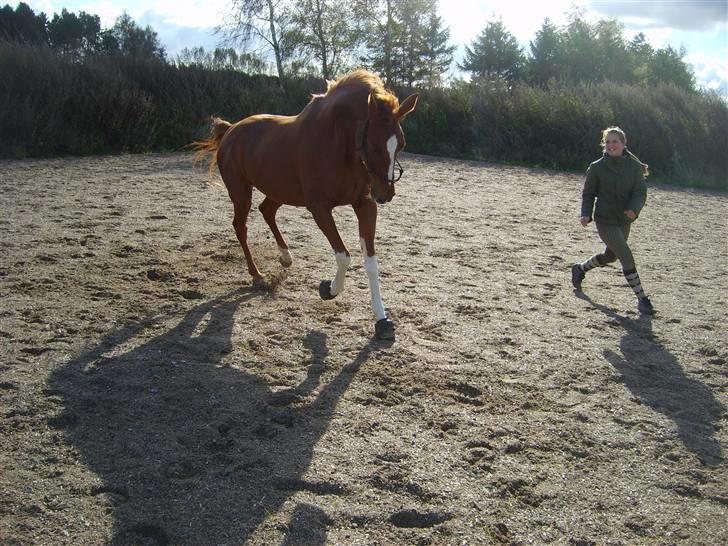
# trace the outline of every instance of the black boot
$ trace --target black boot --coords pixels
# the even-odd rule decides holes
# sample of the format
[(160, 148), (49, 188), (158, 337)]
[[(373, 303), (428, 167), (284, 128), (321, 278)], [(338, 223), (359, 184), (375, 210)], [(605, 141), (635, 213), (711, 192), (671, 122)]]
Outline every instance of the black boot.
[(577, 291), (582, 291), (582, 282), (585, 277), (585, 273), (582, 268), (580, 264), (574, 264), (571, 269), (572, 279), (572, 283), (574, 287)]

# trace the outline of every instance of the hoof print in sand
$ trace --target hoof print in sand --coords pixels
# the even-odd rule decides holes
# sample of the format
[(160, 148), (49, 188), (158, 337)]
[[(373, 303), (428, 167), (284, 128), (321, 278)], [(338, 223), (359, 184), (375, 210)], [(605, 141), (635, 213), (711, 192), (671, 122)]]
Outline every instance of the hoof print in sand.
[(483, 406), (484, 402), (479, 398), (482, 394), (481, 390), (466, 383), (458, 383), (452, 382), (447, 385), (453, 392), (449, 395), (456, 400), (462, 403), (477, 406)]
[(392, 514), (389, 518), (389, 522), (397, 527), (408, 528), (429, 528), (444, 522), (452, 518), (452, 514), (448, 513), (424, 512), (420, 512), (411, 508), (410, 510), (402, 510)]

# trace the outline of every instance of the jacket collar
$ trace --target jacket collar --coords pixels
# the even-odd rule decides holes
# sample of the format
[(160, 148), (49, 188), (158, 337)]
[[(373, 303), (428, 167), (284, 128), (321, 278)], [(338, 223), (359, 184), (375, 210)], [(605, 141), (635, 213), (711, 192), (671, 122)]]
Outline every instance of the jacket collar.
[(617, 157), (613, 157), (609, 155), (605, 152), (603, 157), (606, 165), (609, 169), (616, 173), (620, 174), (622, 172), (626, 157), (626, 152), (621, 155)]

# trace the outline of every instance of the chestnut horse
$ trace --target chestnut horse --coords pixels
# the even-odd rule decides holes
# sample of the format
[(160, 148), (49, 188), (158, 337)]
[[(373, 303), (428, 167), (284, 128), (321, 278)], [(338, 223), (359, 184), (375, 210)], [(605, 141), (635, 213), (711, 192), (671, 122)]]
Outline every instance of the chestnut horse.
[(257, 282), (263, 279), (248, 247), (246, 222), (251, 207), (252, 187), (266, 195), (259, 207), (274, 236), (280, 251), (280, 261), (286, 268), (293, 263), (288, 246), (278, 228), (275, 217), (280, 205), (306, 206), (334, 250), (337, 270), (333, 280), (321, 282), (319, 289), (322, 299), (332, 299), (344, 290), (346, 272), (350, 262), (350, 255), (337, 230), (332, 214), (334, 206), (352, 205), (358, 220), (360, 237), (370, 289), (372, 307), (376, 318), (375, 333), (379, 339), (394, 339), (394, 325), (387, 316), (380, 293), (378, 264), (374, 243), (378, 204), (390, 202), (395, 194), (395, 184), (403, 172), (396, 157), (406, 142), (399, 122), (416, 107), (417, 94), (411, 95), (400, 105), (395, 95), (386, 90), (379, 76), (365, 70), (357, 70), (329, 84), (325, 94), (315, 96), (297, 116), (255, 115), (233, 124), (214, 118), (210, 139), (196, 143), (198, 158), (211, 157), (211, 168), (217, 165), (234, 207), (233, 226), (244, 253), (250, 275)]

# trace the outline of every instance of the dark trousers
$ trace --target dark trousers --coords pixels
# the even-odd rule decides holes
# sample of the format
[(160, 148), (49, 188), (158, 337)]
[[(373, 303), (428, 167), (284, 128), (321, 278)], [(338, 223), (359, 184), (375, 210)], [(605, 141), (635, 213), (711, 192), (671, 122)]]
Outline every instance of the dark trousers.
[(596, 224), (597, 230), (601, 240), (605, 243), (606, 247), (602, 254), (597, 255), (597, 259), (602, 266), (613, 262), (619, 259), (622, 266), (623, 271), (628, 272), (632, 271), (636, 269), (634, 258), (627, 242), (629, 236), (631, 224), (627, 223), (622, 225), (600, 224)]

